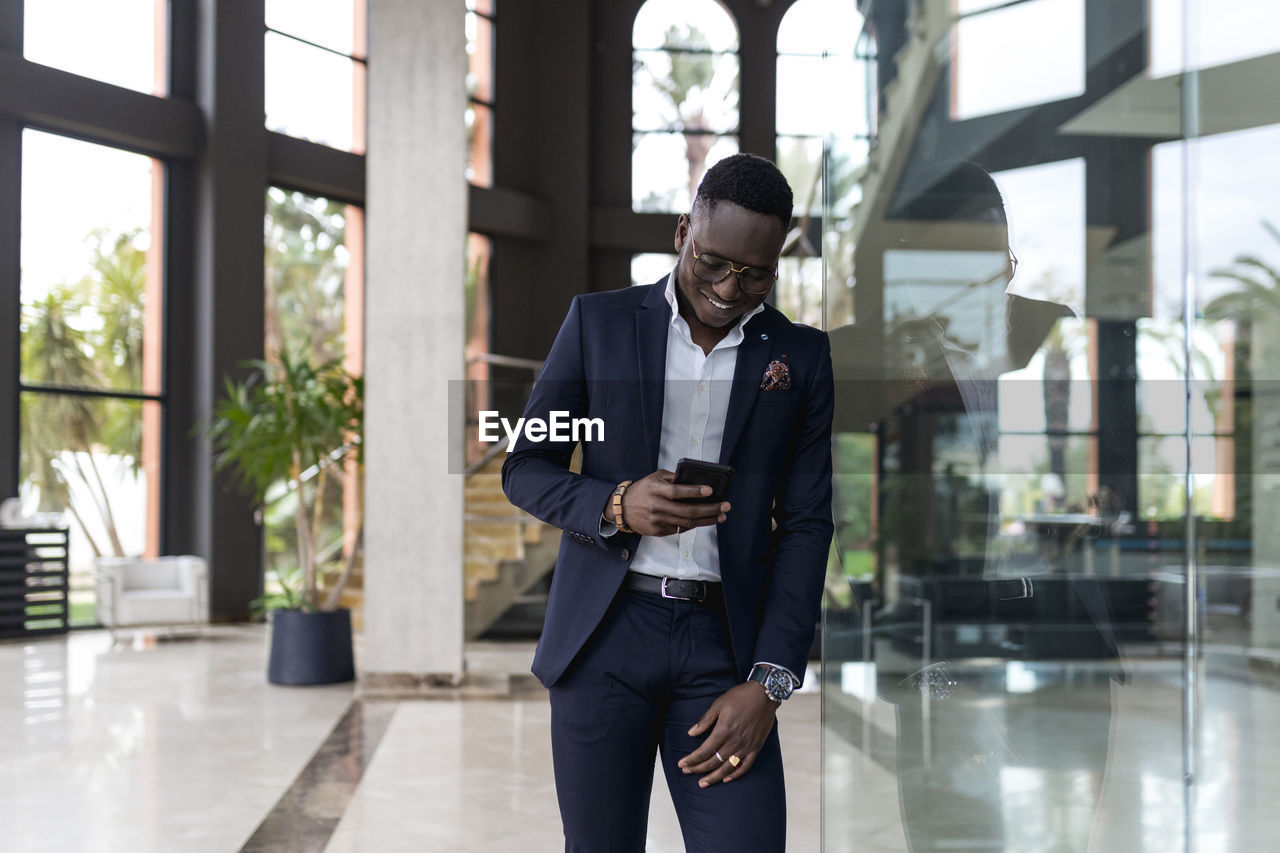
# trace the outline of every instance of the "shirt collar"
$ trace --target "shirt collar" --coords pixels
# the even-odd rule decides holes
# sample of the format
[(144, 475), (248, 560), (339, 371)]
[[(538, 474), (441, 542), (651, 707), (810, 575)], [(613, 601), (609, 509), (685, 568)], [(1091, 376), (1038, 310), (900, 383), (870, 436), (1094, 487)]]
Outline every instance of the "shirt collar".
[[(688, 325), (679, 312), (676, 294), (677, 267), (673, 267), (666, 284), (664, 295), (672, 311), (671, 325), (687, 337), (691, 338)], [(741, 317), (730, 332), (717, 346), (735, 346), (741, 343), (745, 337), (745, 325), (756, 315), (765, 310), (763, 301)]]

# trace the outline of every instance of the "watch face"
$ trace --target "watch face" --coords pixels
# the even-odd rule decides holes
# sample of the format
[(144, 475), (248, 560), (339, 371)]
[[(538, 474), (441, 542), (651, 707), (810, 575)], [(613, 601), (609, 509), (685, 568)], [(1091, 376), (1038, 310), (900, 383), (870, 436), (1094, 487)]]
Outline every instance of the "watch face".
[(789, 676), (785, 672), (775, 669), (770, 671), (767, 677), (765, 685), (770, 696), (781, 701), (789, 697), (793, 688), (792, 682)]

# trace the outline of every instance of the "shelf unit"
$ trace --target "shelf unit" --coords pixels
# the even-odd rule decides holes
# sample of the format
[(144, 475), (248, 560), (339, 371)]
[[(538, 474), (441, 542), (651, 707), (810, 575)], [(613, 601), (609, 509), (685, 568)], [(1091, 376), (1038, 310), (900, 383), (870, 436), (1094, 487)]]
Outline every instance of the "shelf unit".
[(0, 639), (7, 639), (66, 633), (69, 627), (68, 530), (64, 528), (0, 528)]

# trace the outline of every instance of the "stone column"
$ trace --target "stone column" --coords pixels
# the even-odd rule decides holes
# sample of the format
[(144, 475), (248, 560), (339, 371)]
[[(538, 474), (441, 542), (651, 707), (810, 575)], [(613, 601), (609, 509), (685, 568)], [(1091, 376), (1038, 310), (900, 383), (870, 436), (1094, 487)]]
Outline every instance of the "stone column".
[(464, 5), (456, 0), (368, 0), (369, 39), (365, 302), (366, 460), (365, 604), (362, 688), (374, 692), (400, 692), (460, 684), (463, 672), (463, 478), (449, 471), (450, 442), (458, 439), (449, 420), (448, 383), (464, 376), (464, 256), (466, 234)]

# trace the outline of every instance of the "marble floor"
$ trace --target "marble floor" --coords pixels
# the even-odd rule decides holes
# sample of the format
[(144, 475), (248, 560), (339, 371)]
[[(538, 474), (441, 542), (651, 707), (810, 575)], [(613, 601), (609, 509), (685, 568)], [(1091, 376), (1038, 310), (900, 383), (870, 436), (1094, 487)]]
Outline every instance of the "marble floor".
[[(397, 702), (359, 698), (353, 686), (280, 689), (264, 682), (266, 632), (256, 626), (222, 626), (198, 638), (161, 639), (141, 633), (114, 645), (105, 633), (83, 632), (59, 639), (0, 644), (0, 775), (0, 851), (210, 851), (363, 853), (367, 851), (551, 851), (563, 848), (551, 772), (546, 694), (526, 680), (512, 698)], [(789, 850), (885, 853), (911, 850), (1102, 851), (1161, 853), (1185, 849), (1188, 836), (1196, 853), (1270, 851), (1280, 830), (1280, 695), (1272, 684), (1209, 657), (1198, 711), (1202, 735), (1193, 795), (1183, 799), (1180, 670), (1171, 661), (1136, 662), (1130, 682), (1120, 687), (1086, 667), (1006, 666), (953, 671), (948, 693), (920, 709), (864, 665), (829, 668), (823, 696), (815, 676), (780, 714), (787, 773)], [(531, 645), (475, 645), (467, 656), (475, 672), (526, 673)], [(670, 801), (659, 773), (651, 807), (649, 851), (683, 849)]]

